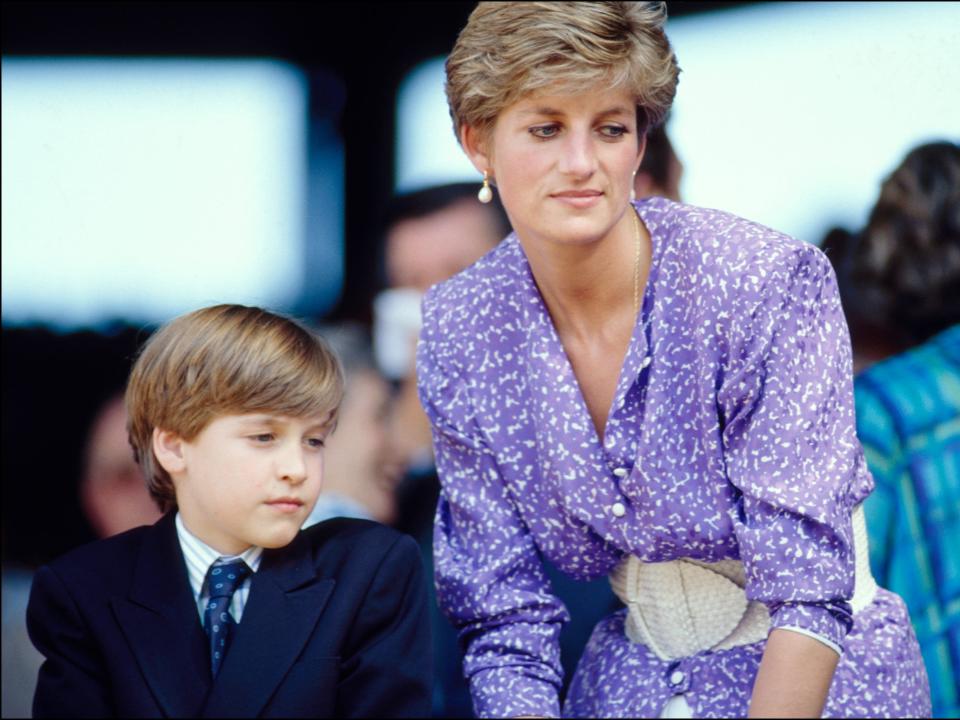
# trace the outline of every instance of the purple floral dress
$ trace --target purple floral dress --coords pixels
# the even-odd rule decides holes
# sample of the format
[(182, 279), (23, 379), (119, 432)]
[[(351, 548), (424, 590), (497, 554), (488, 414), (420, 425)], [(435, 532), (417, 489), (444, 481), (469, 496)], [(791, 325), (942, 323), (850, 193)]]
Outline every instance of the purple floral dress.
[[(653, 242), (652, 265), (641, 311), (621, 370), (602, 442), (594, 429), (578, 383), (532, 276), (524, 251), (514, 234), (469, 269), (433, 289), (426, 298), (418, 362), (421, 401), (431, 421), (442, 490), (437, 510), (434, 543), (438, 599), (466, 646), (465, 668), (478, 716), (560, 715), (561, 671), (558, 637), (568, 612), (552, 593), (541, 564), (544, 556), (575, 578), (589, 579), (608, 574), (627, 553), (646, 561), (741, 559), (745, 565), (747, 597), (768, 606), (772, 627), (796, 626), (844, 648), (824, 713), (829, 716), (913, 716), (929, 714), (929, 688), (913, 630), (901, 598), (881, 589), (870, 606), (853, 617), (848, 602), (853, 590), (851, 509), (868, 495), (873, 485), (855, 432), (849, 339), (830, 263), (817, 248), (729, 214), (652, 198), (635, 204)], [(763, 642), (666, 662), (624, 635), (624, 608), (598, 624), (575, 673), (564, 707), (565, 716), (656, 717), (672, 695), (684, 692), (695, 717), (745, 717)]]

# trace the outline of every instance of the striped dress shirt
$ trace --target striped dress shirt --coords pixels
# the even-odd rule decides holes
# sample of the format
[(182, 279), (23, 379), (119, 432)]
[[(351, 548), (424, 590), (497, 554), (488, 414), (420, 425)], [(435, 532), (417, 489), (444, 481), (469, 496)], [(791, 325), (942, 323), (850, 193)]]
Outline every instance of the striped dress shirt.
[(191, 533), (184, 524), (178, 511), (175, 520), (178, 537), (188, 572), (188, 576), (202, 624), (206, 605), (209, 598), (209, 592), (206, 580), (210, 567), (215, 564), (221, 564), (239, 559), (243, 560), (252, 571), (251, 575), (246, 578), (231, 599), (230, 613), (238, 624), (241, 620), (242, 614), (249, 594), (253, 573), (257, 573), (264, 548), (252, 546), (238, 555), (224, 556)]

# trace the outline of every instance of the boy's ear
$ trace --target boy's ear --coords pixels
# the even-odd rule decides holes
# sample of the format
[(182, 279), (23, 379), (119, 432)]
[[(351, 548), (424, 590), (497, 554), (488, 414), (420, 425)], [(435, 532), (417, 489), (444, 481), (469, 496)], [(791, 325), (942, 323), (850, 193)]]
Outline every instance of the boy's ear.
[(159, 463), (168, 474), (172, 475), (183, 472), (186, 468), (186, 464), (183, 449), (183, 440), (180, 435), (172, 431), (154, 428), (152, 438), (153, 451)]

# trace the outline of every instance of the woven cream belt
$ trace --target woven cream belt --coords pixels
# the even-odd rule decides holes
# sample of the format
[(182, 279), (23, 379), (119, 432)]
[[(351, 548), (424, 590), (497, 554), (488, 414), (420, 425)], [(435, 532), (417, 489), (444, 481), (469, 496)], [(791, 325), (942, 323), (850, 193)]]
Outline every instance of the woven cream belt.
[[(723, 650), (764, 640), (771, 629), (769, 613), (764, 604), (746, 599), (744, 566), (740, 560), (724, 560), (712, 563), (689, 559), (682, 559), (658, 563), (646, 563), (631, 555), (622, 560), (610, 575), (612, 590), (627, 607), (626, 634), (631, 641), (642, 643), (663, 660), (674, 660), (708, 650)], [(857, 506), (852, 513), (855, 561), (855, 580), (852, 608), (855, 613), (872, 603), (877, 587), (869, 568), (866, 528), (862, 507)]]

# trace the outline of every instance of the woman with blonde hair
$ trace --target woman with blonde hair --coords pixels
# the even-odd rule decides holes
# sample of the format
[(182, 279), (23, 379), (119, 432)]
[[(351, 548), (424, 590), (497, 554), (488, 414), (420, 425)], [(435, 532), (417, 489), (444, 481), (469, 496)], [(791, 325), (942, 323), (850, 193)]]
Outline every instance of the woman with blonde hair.
[(489, 2), (476, 7), (447, 61), (447, 92), (456, 135), (483, 178), (481, 201), (498, 193), (515, 231), (485, 258), (427, 294), (418, 357), (420, 396), (431, 422), (442, 489), (434, 534), (439, 603), (460, 632), (475, 709), (482, 716), (559, 716), (559, 634), (568, 613), (550, 591), (542, 560), (584, 580), (607, 574), (625, 607), (598, 624), (574, 675), (563, 709), (567, 716), (675, 717), (920, 715), (929, 713), (929, 688), (913, 631), (900, 598), (875, 586), (868, 571), (861, 503), (873, 486), (854, 430), (849, 342), (830, 264), (816, 248), (732, 215), (655, 198), (631, 201), (632, 180), (643, 155), (646, 131), (664, 118), (675, 94), (678, 66), (664, 31), (664, 3)]

